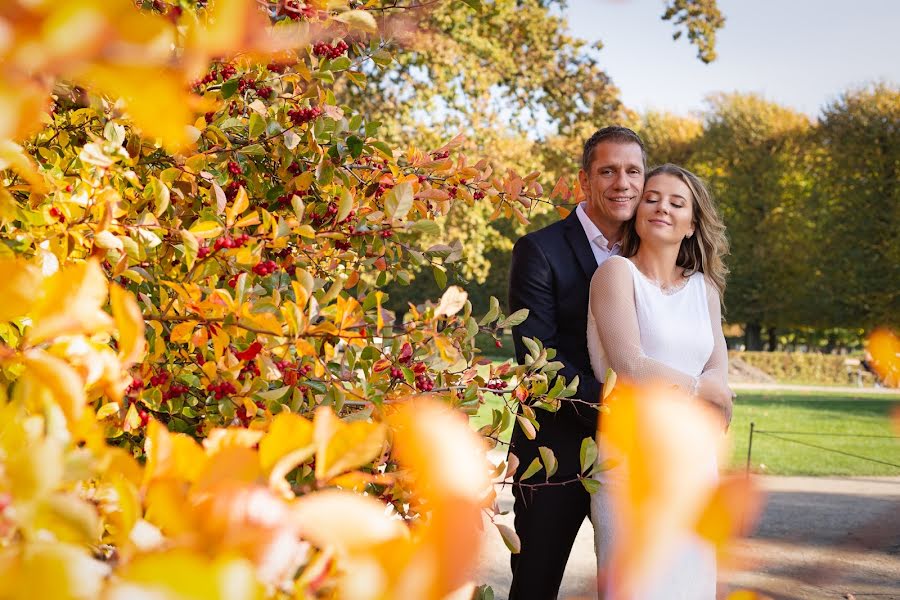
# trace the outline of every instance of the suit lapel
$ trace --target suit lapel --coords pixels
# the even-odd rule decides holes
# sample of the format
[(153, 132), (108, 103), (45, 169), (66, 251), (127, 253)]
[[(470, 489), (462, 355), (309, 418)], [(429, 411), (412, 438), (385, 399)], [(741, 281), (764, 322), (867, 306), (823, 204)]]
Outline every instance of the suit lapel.
[(574, 209), (564, 222), (566, 238), (572, 250), (585, 274), (588, 279), (592, 277), (597, 268), (597, 261), (590, 246), (591, 242), (588, 239)]

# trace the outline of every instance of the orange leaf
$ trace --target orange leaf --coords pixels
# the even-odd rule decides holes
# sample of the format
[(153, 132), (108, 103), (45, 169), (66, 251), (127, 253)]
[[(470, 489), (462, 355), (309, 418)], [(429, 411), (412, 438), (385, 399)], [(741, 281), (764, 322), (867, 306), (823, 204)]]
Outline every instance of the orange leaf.
[(20, 258), (12, 257), (2, 257), (0, 261), (0, 322), (13, 320), (26, 314), (30, 309), (38, 293), (41, 280), (41, 275), (38, 269)]

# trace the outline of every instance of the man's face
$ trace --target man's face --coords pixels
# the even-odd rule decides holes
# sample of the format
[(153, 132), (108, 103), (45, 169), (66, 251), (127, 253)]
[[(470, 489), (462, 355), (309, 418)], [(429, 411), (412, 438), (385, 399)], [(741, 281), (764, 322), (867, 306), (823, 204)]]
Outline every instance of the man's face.
[(632, 217), (643, 190), (644, 178), (643, 156), (640, 146), (634, 143), (610, 142), (599, 143), (593, 150), (589, 172), (579, 171), (579, 178), (588, 206), (588, 215), (608, 239), (616, 237), (623, 223)]

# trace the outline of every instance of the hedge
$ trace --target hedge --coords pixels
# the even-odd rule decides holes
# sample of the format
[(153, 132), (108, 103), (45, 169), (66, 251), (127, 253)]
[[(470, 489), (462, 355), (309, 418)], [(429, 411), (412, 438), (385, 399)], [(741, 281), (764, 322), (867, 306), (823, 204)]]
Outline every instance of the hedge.
[(871, 385), (873, 381), (872, 375), (862, 369), (860, 365), (847, 366), (847, 359), (860, 360), (860, 356), (796, 352), (764, 352), (730, 351), (728, 357), (739, 357), (751, 365), (767, 373), (780, 383), (799, 384), (844, 385), (857, 385), (857, 371), (862, 371), (862, 383)]

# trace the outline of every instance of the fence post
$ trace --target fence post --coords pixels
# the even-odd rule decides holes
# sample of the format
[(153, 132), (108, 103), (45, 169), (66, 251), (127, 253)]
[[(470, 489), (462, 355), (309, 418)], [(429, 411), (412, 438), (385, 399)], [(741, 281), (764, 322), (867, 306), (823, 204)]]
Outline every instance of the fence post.
[(751, 456), (755, 425), (755, 421), (750, 423), (750, 428), (748, 446), (746, 466), (745, 471), (745, 475), (749, 477), (751, 464)]

